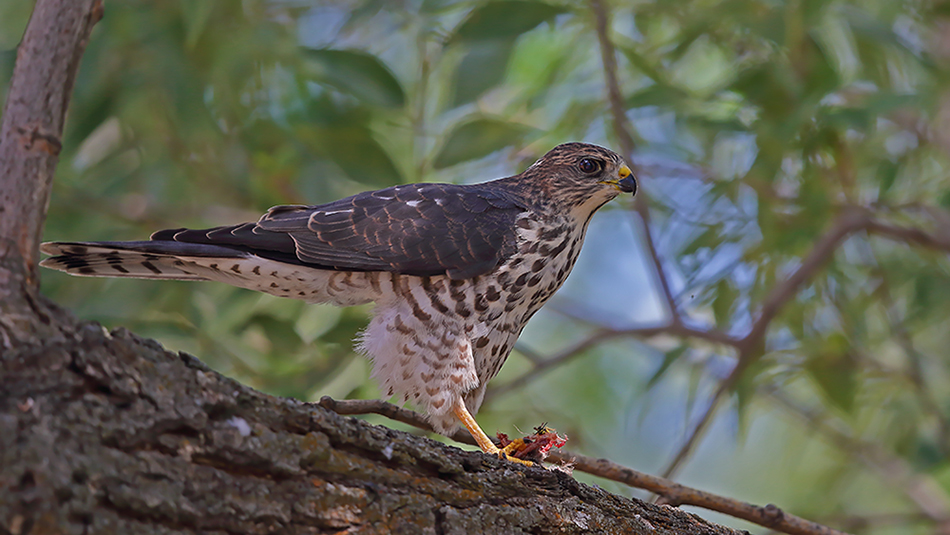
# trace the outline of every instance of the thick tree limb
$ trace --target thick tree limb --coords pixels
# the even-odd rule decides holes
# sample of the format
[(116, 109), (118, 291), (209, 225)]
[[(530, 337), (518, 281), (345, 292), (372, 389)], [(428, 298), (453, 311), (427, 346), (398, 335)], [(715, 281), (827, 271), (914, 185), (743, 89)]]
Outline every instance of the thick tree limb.
[(109, 333), (96, 324), (82, 324), (54, 339), (39, 340), (0, 355), (0, 392), (0, 467), (0, 527), (11, 533), (193, 533), (204, 532), (249, 533), (500, 533), (518, 530), (534, 533), (739, 534), (677, 509), (619, 497), (579, 483), (565, 473), (513, 464), (478, 452), (467, 452), (426, 439), (340, 416), (322, 407), (263, 395), (215, 373), (189, 355), (171, 353), (122, 329)]

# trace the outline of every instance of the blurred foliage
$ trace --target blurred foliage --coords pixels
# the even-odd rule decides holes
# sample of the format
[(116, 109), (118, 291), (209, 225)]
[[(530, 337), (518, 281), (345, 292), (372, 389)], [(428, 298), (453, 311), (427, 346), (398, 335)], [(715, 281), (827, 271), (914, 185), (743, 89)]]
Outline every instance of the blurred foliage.
[[(594, 19), (588, 3), (523, 0), (469, 1), (273, 0), (149, 2), (109, 2), (82, 61), (46, 229), (48, 240), (139, 239), (159, 228), (215, 226), (249, 220), (273, 204), (324, 202), (367, 189), (414, 181), (474, 182), (518, 172), (553, 145), (574, 139), (615, 146)], [(948, 183), (950, 4), (921, 0), (608, 1), (624, 101), (638, 147), (634, 160), (650, 202), (652, 232), (679, 308), (692, 326), (743, 336), (769, 293), (796, 269), (845, 204), (865, 206), (905, 225), (917, 225), (950, 207)], [(720, 411), (682, 476), (684, 481), (758, 503), (772, 502), (801, 515), (864, 533), (931, 533), (934, 527), (911, 488), (921, 480), (937, 502), (950, 503), (950, 329), (950, 266), (945, 255), (860, 234), (850, 237), (772, 321), (760, 360), (739, 381), (731, 411)], [(44, 291), (82, 316), (160, 339), (259, 389), (309, 400), (324, 396), (376, 397), (366, 364), (350, 346), (370, 310), (307, 306), (213, 284), (75, 279), (44, 272)], [(597, 345), (515, 392), (489, 400), (479, 416), (486, 428), (514, 433), (546, 420), (572, 436), (572, 449), (660, 472), (736, 361), (733, 350), (701, 340), (664, 336), (646, 340), (623, 336)], [(551, 355), (603, 326), (620, 329), (661, 324), (668, 319), (630, 202), (620, 200), (595, 219), (584, 255), (567, 286), (528, 328), (519, 348), (496, 380), (499, 385), (531, 370), (530, 354)], [(4, 95), (30, 2), (0, 2), (0, 98)], [(716, 519), (761, 533), (729, 518)]]

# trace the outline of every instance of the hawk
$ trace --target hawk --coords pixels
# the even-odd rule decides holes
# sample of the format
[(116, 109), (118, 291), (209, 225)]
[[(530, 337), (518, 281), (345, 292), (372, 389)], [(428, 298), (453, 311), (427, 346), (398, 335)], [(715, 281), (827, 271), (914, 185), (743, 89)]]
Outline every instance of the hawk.
[(282, 297), (346, 306), (375, 302), (372, 318), (359, 341), (359, 349), (373, 361), (373, 375), (388, 395), (399, 395), (425, 411), (437, 432), (450, 433), (460, 420), (485, 452), (498, 455), (500, 451), (473, 420), (489, 382), (499, 371), (527, 322), (565, 281), (577, 259), (593, 212), (621, 193), (636, 193), (637, 181), (621, 157), (608, 149), (585, 143), (565, 143), (554, 148), (519, 175), (477, 184), (461, 185), (428, 183), (403, 185), (359, 194), (327, 204), (313, 206), (293, 205), (273, 207), (256, 222), (198, 230), (180, 228), (157, 231), (148, 241), (110, 242), (48, 242), (40, 249), (51, 256), (40, 265), (80, 276), (217, 281)]

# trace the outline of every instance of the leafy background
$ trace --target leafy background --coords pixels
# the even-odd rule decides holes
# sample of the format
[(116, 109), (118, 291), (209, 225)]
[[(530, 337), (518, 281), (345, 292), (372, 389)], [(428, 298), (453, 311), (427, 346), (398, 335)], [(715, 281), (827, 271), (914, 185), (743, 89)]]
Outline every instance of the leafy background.
[[(473, 182), (517, 173), (558, 142), (581, 140), (629, 150), (644, 192), (638, 201), (615, 201), (595, 218), (580, 262), (566, 285), (532, 322), (491, 390), (479, 418), (485, 428), (515, 434), (546, 420), (571, 437), (570, 448), (754, 503), (774, 503), (799, 515), (858, 533), (935, 533), (950, 524), (950, 329), (949, 204), (948, 195), (950, 6), (935, 0), (736, 0), (569, 2), (526, 0), (483, 1), (275, 0), (147, 2), (109, 2), (82, 61), (46, 228), (48, 240), (141, 239), (153, 230), (178, 226), (207, 227), (252, 220), (274, 204), (326, 202), (352, 193), (409, 181)], [(156, 338), (169, 348), (191, 352), (222, 372), (267, 392), (313, 401), (321, 396), (375, 398), (380, 394), (350, 342), (367, 321), (369, 308), (310, 307), (216, 284), (78, 279), (44, 272), (43, 291), (82, 317)], [(929, 233), (929, 242), (907, 232), (886, 238), (862, 229), (840, 238), (812, 267), (809, 256), (854, 206), (888, 224)], [(5, 95), (17, 44), (33, 5), (25, 0), (0, 2), (0, 98)], [(613, 49), (620, 94), (612, 114), (605, 79), (603, 37)], [(779, 299), (774, 320), (758, 322), (781, 288), (805, 267), (807, 278)], [(703, 511), (703, 516), (759, 534), (765, 530)], [(639, 491), (578, 474), (619, 494), (643, 496)], [(598, 36), (598, 9), (610, 19)]]

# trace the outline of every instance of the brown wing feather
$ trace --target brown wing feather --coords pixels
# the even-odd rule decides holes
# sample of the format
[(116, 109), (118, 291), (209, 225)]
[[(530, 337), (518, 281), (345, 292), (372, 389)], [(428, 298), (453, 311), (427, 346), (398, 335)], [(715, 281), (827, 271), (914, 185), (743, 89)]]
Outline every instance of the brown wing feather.
[(515, 220), (526, 208), (523, 200), (497, 182), (491, 185), (410, 184), (361, 194), (320, 206), (280, 206), (273, 208), (256, 223), (202, 230), (172, 229), (154, 233), (151, 239), (225, 246), (276, 260), (321, 268), (367, 271), (389, 271), (422, 276), (447, 273), (451, 278), (469, 278), (486, 273), (514, 253), (516, 247)]

